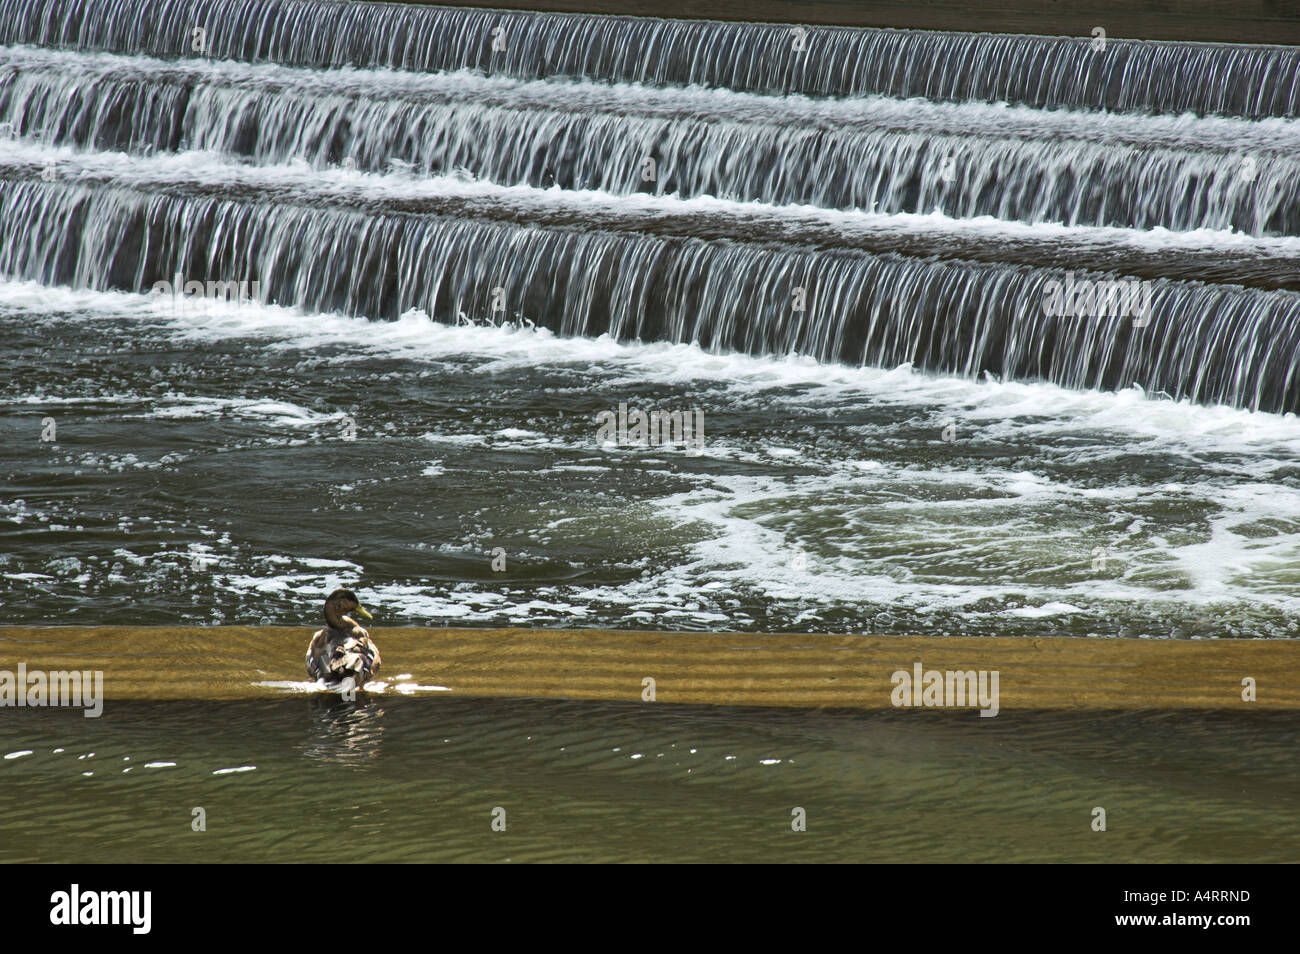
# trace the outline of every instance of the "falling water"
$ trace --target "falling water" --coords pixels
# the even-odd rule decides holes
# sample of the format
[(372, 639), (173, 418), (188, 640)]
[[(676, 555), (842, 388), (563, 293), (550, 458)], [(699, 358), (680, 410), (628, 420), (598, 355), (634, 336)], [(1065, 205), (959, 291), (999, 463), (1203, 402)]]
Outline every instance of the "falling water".
[[(1300, 172), (1299, 51), (1285, 48), (1111, 42), (1101, 51), (1080, 40), (821, 28), (792, 45), (788, 27), (287, 0), (0, 0), (0, 41), (0, 58), (0, 270), (14, 278), (143, 293), (178, 274), (255, 282), (266, 302), (390, 321), (415, 308), (439, 321), (530, 322), (566, 335), (683, 343), (760, 355), (807, 354), (824, 361), (1047, 381), (1073, 388), (1141, 387), (1179, 398), (1273, 411), (1300, 409)], [(1051, 288), (1073, 281), (1144, 283), (1144, 312), (1050, 313)]]
[(1, 0), (0, 42), (176, 57), (194, 54), (313, 67), (385, 67), (422, 71), (469, 69), (524, 79), (572, 77), (663, 85), (696, 85), (769, 93), (843, 96), (873, 93), (938, 100), (1006, 101), (1041, 107), (1066, 106), (1133, 111), (1224, 113), (1249, 117), (1296, 116), (1300, 105), (1300, 50), (1292, 48), (1111, 40), (1097, 50), (1092, 39), (821, 27), (804, 31), (788, 26), (522, 12), (307, 0)]
[[(147, 152), (188, 148), (237, 155), (267, 166), (303, 158), (317, 165), (346, 162), (380, 173), (398, 164), (432, 176), (462, 171), (495, 182), (690, 196), (713, 195), (771, 203), (923, 213), (941, 208), (949, 216), (1183, 230), (1204, 228), (1287, 235), (1300, 233), (1300, 136), (1292, 124), (1261, 125), (1237, 119), (1161, 118), (1079, 112), (1053, 114), (973, 104), (903, 104), (890, 99), (806, 100), (711, 91), (487, 79), (464, 73), (420, 75), (348, 70), (331, 74), (262, 66), (9, 50), (0, 50), (0, 120), (11, 130), (89, 149)], [(647, 159), (655, 163), (653, 180), (644, 175)]]
[[(32, 181), (0, 184), (0, 271), (73, 287), (147, 289), (175, 274), (247, 276), (273, 302), (392, 320), (413, 307), (452, 324), (463, 314), (487, 320), (530, 320), (565, 335), (699, 342), (706, 347), (760, 354), (806, 353), (822, 360), (891, 367), (905, 362), (945, 372), (1045, 379), (1068, 386), (1113, 388), (1135, 381), (1178, 397), (1273, 410), (1300, 407), (1300, 293), (1157, 280), (1144, 328), (1130, 315), (1066, 318), (1044, 314), (1050, 270), (765, 246), (755, 241), (705, 241), (685, 235), (638, 236), (609, 231), (510, 225), (443, 215), (420, 215), (291, 204), (247, 194), (238, 199)], [(804, 289), (806, 308), (792, 310), (795, 289)]]

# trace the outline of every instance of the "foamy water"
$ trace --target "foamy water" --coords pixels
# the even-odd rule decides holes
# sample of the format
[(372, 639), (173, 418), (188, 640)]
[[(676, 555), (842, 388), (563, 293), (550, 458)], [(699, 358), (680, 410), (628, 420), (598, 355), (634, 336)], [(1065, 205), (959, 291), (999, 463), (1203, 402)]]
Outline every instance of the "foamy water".
[[(167, 297), (90, 292), (10, 282), (0, 286), (6, 326), (16, 333), (38, 320), (52, 334), (135, 341), (139, 356), (71, 374), (41, 374), (39, 388), (12, 378), (5, 399), (10, 421), (60, 420), (61, 439), (41, 449), (48, 464), (94, 487), (139, 473), (110, 547), (67, 553), (42, 539), (86, 525), (87, 518), (21, 494), (2, 508), (22, 547), (1, 569), (34, 619), (61, 617), (66, 607), (134, 577), (156, 582), (137, 613), (214, 619), (171, 591), (178, 574), (252, 622), (299, 623), (324, 589), (344, 581), (362, 587), (388, 622), (769, 629), (1192, 636), (1290, 634), (1299, 610), (1289, 569), (1300, 556), (1300, 493), (1291, 476), (1300, 444), (1296, 417), (1176, 402), (1132, 388), (1113, 393), (826, 364), (796, 355), (778, 358), (712, 353), (697, 346), (572, 339), (527, 326), (441, 325), (414, 311), (391, 323), (266, 306), (187, 302), (177, 309)], [(622, 447), (596, 440), (596, 413), (623, 403), (700, 408), (706, 428), (703, 447)], [(231, 510), (245, 469), (257, 481), (297, 472), (319, 489), (296, 499), (269, 493), (279, 532), (263, 540), (264, 518)], [(335, 375), (365, 383), (373, 403), (337, 402), (319, 384)], [(294, 459), (334, 461), (319, 482)], [(184, 512), (161, 503), (160, 492), (190, 500)], [(506, 550), (506, 572), (491, 569), (497, 546)], [(355, 442), (337, 436), (350, 419), (359, 429)], [(302, 550), (283, 545), (305, 531)]]

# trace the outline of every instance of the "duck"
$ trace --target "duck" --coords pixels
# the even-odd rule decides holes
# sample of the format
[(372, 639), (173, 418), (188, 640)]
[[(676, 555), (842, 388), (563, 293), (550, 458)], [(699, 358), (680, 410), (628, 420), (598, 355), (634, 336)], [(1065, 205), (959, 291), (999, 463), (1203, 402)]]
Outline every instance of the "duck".
[(365, 629), (347, 614), (355, 612), (369, 621), (373, 616), (361, 605), (355, 593), (349, 589), (338, 588), (325, 597), (324, 616), (327, 626), (314, 634), (309, 644), (306, 655), (306, 670), (309, 678), (323, 682), (328, 689), (359, 689), (379, 672), (382, 660), (378, 648)]

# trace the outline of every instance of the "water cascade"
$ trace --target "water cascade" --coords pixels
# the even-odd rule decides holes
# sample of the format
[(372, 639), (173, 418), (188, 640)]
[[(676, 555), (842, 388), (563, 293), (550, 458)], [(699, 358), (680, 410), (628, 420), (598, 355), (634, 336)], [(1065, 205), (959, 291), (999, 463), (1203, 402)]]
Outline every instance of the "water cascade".
[[(1048, 381), (1074, 388), (1141, 387), (1170, 396), (1268, 410), (1300, 410), (1300, 49), (1111, 41), (1100, 51), (1082, 39), (819, 28), (795, 37), (789, 27), (292, 0), (0, 0), (0, 273), (46, 283), (146, 293), (177, 274), (207, 282), (254, 281), (266, 302), (390, 321), (415, 308), (440, 321), (531, 322), (566, 335), (683, 342), (759, 355), (798, 352), (827, 361)], [(1142, 306), (1053, 304), (1066, 288), (1118, 284)]]

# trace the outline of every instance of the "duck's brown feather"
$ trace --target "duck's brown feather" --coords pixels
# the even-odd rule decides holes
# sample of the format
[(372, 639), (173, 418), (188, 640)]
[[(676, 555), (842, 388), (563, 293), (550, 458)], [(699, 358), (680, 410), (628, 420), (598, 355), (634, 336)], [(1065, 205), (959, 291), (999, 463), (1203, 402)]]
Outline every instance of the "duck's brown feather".
[(362, 686), (379, 672), (382, 661), (378, 648), (365, 630), (349, 617), (344, 617), (345, 628), (327, 627), (316, 632), (310, 641), (306, 655), (306, 672), (312, 680), (323, 679), (328, 683), (337, 683), (351, 675), (358, 687)]

